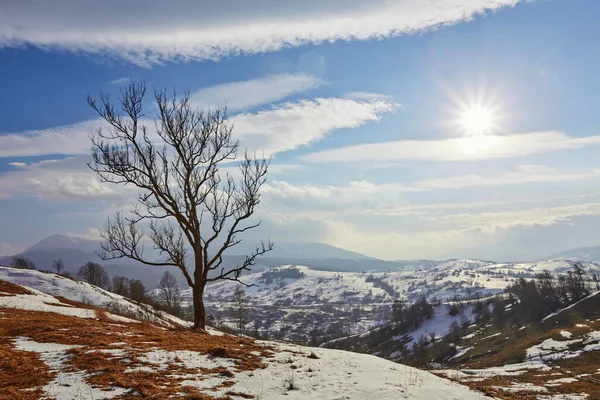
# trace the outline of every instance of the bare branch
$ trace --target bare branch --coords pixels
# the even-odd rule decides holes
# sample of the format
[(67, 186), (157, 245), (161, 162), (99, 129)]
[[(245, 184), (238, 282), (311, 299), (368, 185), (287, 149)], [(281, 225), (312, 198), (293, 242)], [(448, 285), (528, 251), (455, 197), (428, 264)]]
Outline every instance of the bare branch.
[[(238, 280), (241, 274), (255, 264), (256, 258), (272, 249), (272, 243), (262, 244), (237, 267), (226, 272), (222, 266), (224, 252), (240, 243), (244, 233), (259, 226), (261, 222), (247, 223), (260, 201), (260, 189), (265, 182), (270, 160), (260, 159), (246, 152), (240, 164), (240, 178), (220, 173), (222, 163), (236, 161), (240, 144), (233, 136), (233, 125), (229, 122), (226, 107), (205, 110), (195, 109), (190, 100), (190, 93), (168, 95), (166, 91), (154, 91), (154, 98), (158, 111), (155, 123), (156, 136), (151, 135), (144, 123), (143, 105), (146, 92), (146, 84), (133, 82), (121, 90), (118, 103), (114, 104), (107, 94), (100, 93), (98, 100), (88, 96), (88, 103), (108, 125), (108, 129), (99, 129), (91, 138), (92, 158), (88, 165), (97, 175), (101, 182), (138, 187), (137, 204), (126, 218), (121, 212), (108, 221), (102, 236), (105, 240), (101, 257), (105, 259), (129, 258), (151, 266), (165, 265), (179, 267), (193, 291), (196, 316), (195, 326), (204, 328), (203, 292), (207, 282), (221, 279)], [(144, 255), (144, 240), (151, 242), (161, 259), (153, 260)], [(208, 278), (209, 271), (221, 270), (217, 277)]]

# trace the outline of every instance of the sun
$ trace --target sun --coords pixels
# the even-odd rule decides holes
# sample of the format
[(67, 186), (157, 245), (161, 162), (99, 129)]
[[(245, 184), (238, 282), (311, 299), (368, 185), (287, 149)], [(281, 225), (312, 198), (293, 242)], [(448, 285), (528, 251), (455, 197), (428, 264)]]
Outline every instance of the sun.
[(496, 127), (496, 116), (490, 108), (482, 105), (469, 105), (462, 110), (462, 114), (460, 120), (460, 124), (464, 130), (464, 134), (471, 136), (492, 134)]

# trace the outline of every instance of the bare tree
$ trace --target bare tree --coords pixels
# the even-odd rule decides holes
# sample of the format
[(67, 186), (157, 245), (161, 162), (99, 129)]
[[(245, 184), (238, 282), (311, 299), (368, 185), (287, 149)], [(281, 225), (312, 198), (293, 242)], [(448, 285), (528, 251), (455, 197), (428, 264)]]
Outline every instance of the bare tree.
[(78, 278), (91, 284), (105, 289), (109, 287), (110, 281), (109, 276), (101, 265), (93, 262), (88, 262), (78, 269), (77, 276)]
[(14, 256), (13, 259), (11, 266), (15, 268), (22, 269), (36, 269), (35, 265), (32, 261), (25, 257), (19, 256)]
[(54, 260), (52, 266), (57, 272), (59, 275), (64, 268), (64, 264), (62, 259), (56, 259), (58, 260)]
[(232, 297), (233, 307), (230, 312), (232, 317), (236, 321), (237, 329), (241, 334), (248, 321), (248, 315), (249, 311), (248, 304), (248, 300), (243, 289), (237, 287), (234, 292)]
[(165, 271), (160, 281), (158, 286), (159, 292), (159, 299), (172, 311), (178, 311), (180, 304), (180, 297), (179, 288), (175, 277), (169, 272)]
[(127, 277), (121, 276), (114, 276), (112, 279), (112, 292), (123, 296), (130, 297), (130, 281)]
[(140, 302), (145, 302), (148, 300), (146, 296), (146, 289), (144, 285), (141, 280), (137, 279), (131, 279), (129, 282), (129, 297), (134, 300)]
[[(226, 107), (205, 111), (191, 107), (190, 94), (168, 96), (165, 91), (155, 91), (154, 98), (159, 112), (155, 123), (157, 136), (151, 135), (144, 123), (143, 102), (146, 92), (145, 83), (131, 82), (121, 93), (119, 105), (114, 105), (106, 94), (100, 93), (99, 101), (88, 96), (88, 103), (111, 126), (108, 132), (100, 129), (92, 139), (92, 161), (88, 164), (97, 174), (102, 182), (130, 185), (138, 188), (137, 203), (128, 216), (121, 213), (109, 219), (102, 235), (104, 239), (101, 256), (104, 260), (126, 257), (151, 266), (172, 266), (180, 269), (193, 293), (194, 329), (205, 329), (204, 289), (208, 282), (220, 280), (239, 281), (241, 273), (254, 265), (257, 257), (271, 250), (274, 244), (263, 242), (237, 266), (227, 269), (222, 265), (224, 252), (242, 241), (240, 235), (260, 225), (248, 222), (260, 200), (260, 189), (266, 180), (270, 160), (259, 159), (246, 153), (239, 165), (239, 178), (221, 170), (222, 165), (238, 160), (239, 142), (232, 137), (232, 124), (228, 121)], [(158, 261), (144, 254), (144, 243), (149, 241), (160, 254)]]

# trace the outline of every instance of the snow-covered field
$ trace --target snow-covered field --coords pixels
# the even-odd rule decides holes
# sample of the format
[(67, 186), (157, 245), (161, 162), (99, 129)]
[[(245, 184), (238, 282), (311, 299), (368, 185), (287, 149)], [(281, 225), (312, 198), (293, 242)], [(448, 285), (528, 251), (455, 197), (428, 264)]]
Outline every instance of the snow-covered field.
[(12, 393), (39, 394), (39, 398), (76, 399), (101, 399), (121, 396), (175, 398), (200, 393), (208, 398), (215, 397), (270, 399), (448, 399), (482, 399), (481, 394), (466, 387), (426, 372), (367, 355), (317, 348), (312, 348), (224, 335), (201, 334), (179, 329), (170, 330), (163, 326), (129, 319), (107, 318), (85, 304), (63, 301), (55, 296), (71, 299), (87, 299), (88, 304), (100, 305), (108, 299), (112, 301), (127, 301), (87, 284), (83, 284), (51, 274), (2, 268), (0, 281), (15, 283), (0, 285), (0, 332), (5, 340), (0, 342), (0, 352), (7, 356), (0, 361), (0, 380), (7, 377), (3, 374), (18, 370), (20, 374), (36, 374), (36, 384), (15, 380), (14, 387), (4, 388)]

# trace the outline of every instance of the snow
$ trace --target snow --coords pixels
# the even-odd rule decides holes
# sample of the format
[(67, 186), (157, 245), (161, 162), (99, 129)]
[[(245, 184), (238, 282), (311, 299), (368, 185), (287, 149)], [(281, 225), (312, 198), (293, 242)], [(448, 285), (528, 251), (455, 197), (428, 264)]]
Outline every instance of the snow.
[[(552, 339), (547, 339), (541, 343), (527, 349), (527, 360), (540, 360), (544, 362), (551, 360), (555, 360), (575, 358), (586, 352), (595, 351), (600, 350), (600, 331), (593, 331), (583, 335), (583, 338), (569, 340), (559, 341)], [(579, 350), (570, 350), (571, 345), (582, 343), (586, 346)]]
[(546, 382), (546, 386), (559, 386), (564, 383), (571, 383), (579, 381), (575, 378), (570, 377), (566, 377), (564, 378), (560, 378), (552, 380)]
[(124, 394), (126, 390), (122, 388), (101, 389), (92, 387), (85, 382), (86, 375), (82, 372), (66, 372), (67, 367), (66, 362), (69, 357), (65, 352), (70, 349), (78, 346), (49, 343), (39, 343), (23, 337), (18, 337), (15, 341), (15, 347), (20, 350), (34, 352), (38, 353), (42, 359), (55, 374), (54, 379), (42, 388), (48, 397), (64, 400), (87, 400), (110, 399)]
[[(29, 288), (33, 295), (26, 295), (4, 296), (0, 297), (0, 306), (35, 311), (45, 311), (84, 318), (97, 318), (94, 310), (72, 307), (60, 302), (53, 296), (60, 296), (69, 300), (104, 308), (117, 308), (128, 315), (133, 315), (159, 323), (170, 325), (178, 325), (187, 326), (189, 323), (164, 312), (151, 311), (127, 298), (81, 281), (71, 279), (56, 274), (33, 270), (23, 270), (0, 266), (0, 279)], [(138, 322), (132, 319), (114, 315), (107, 313), (109, 318), (117, 322)]]
[(486, 378), (491, 378), (499, 376), (516, 376), (521, 375), (529, 370), (534, 369), (549, 370), (550, 368), (538, 361), (533, 361), (529, 362), (524, 362), (520, 363), (503, 365), (503, 366), (478, 369), (442, 370), (437, 370), (436, 372), (457, 380), (466, 381), (473, 377)]
[[(174, 377), (182, 387), (187, 385), (199, 388), (211, 388), (209, 393), (217, 397), (225, 395), (227, 391), (247, 393), (264, 400), (285, 398), (294, 399), (321, 399), (408, 398), (418, 400), (449, 400), (454, 399), (475, 400), (481, 398), (481, 393), (473, 391), (467, 387), (436, 376), (428, 372), (394, 363), (374, 356), (329, 349), (311, 348), (272, 342), (257, 342), (275, 348), (273, 357), (263, 358), (267, 368), (252, 371), (236, 372), (232, 378), (215, 374), (194, 375), (184, 372)], [(56, 375), (43, 389), (46, 397), (64, 399), (103, 399), (120, 397), (127, 393), (126, 389), (116, 387), (98, 388), (87, 385), (86, 380), (89, 376), (85, 372), (69, 369), (67, 351), (77, 346), (51, 343), (39, 343), (25, 337), (18, 337), (14, 339), (16, 349), (38, 353), (40, 357)], [(208, 369), (222, 367), (235, 371), (235, 360), (215, 357), (187, 350), (169, 351), (157, 347), (146, 350), (137, 349), (136, 358), (145, 365), (137, 370), (174, 372), (168, 369), (169, 362), (192, 368)], [(95, 311), (62, 304), (53, 296), (32, 288), (32, 294), (0, 297), (0, 301), (15, 307), (47, 312), (66, 312), (74, 318), (94, 318)], [(50, 291), (55, 295), (66, 297), (73, 286), (79, 289), (71, 297), (86, 295), (91, 286), (67, 280), (57, 280), (52, 290), (46, 285), (53, 274), (44, 274), (34, 271), (12, 273), (8, 268), (1, 268), (2, 279), (17, 280)], [(114, 317), (114, 323), (106, 322), (107, 329), (130, 321), (127, 317)], [(123, 349), (101, 349), (114, 357), (124, 356)], [(234, 386), (211, 389), (227, 380), (231, 380)], [(104, 298), (103, 291), (95, 291), (87, 298)], [(318, 358), (308, 358), (314, 352)]]
[(389, 359), (393, 360), (398, 358), (403, 354), (399, 351), (394, 351), (394, 352), (390, 354)]
[(15, 308), (30, 311), (52, 312), (64, 315), (88, 319), (92, 319), (97, 317), (95, 310), (73, 307), (60, 302), (57, 298), (35, 290), (31, 290), (32, 294), (21, 294), (9, 296), (0, 296), (0, 307)]
[(570, 338), (572, 337), (572, 333), (567, 331), (561, 331), (560, 334), (561, 336), (566, 338)]
[(545, 393), (549, 390), (543, 386), (539, 386), (529, 383), (519, 383), (514, 382), (509, 386), (495, 387), (503, 390), (515, 393), (522, 392), (532, 392)]
[[(407, 345), (410, 349), (417, 342), (423, 334), (429, 339), (432, 333), (436, 338), (440, 338), (449, 334), (450, 328), (453, 322), (460, 323), (461, 319), (467, 320), (469, 321), (473, 319), (472, 306), (465, 306), (461, 311), (461, 313), (455, 316), (450, 316), (445, 305), (434, 307), (434, 314), (431, 319), (425, 320), (420, 327), (415, 330), (408, 333), (408, 334), (412, 339)], [(396, 335), (391, 338), (395, 341), (402, 340), (405, 335)]]
[(573, 358), (579, 356), (580, 352), (578, 351), (569, 351), (569, 346), (581, 342), (581, 339), (568, 340), (564, 341), (557, 341), (553, 339), (547, 339), (540, 344), (530, 347), (526, 352), (526, 356), (528, 360), (540, 360), (544, 362), (550, 360), (555, 360)]
[(168, 368), (169, 363), (185, 364), (189, 368), (212, 368), (221, 367), (231, 368), (235, 366), (235, 363), (225, 358), (215, 358), (208, 355), (186, 350), (170, 351), (154, 348), (137, 357), (140, 361), (152, 364), (163, 370)]
[[(417, 400), (481, 399), (481, 394), (456, 383), (441, 379), (430, 373), (368, 355), (320, 348), (308, 348), (279, 344), (274, 360), (270, 360), (267, 369), (240, 373), (234, 378), (235, 384), (228, 390), (250, 394), (261, 399), (309, 399), (313, 400), (348, 399), (384, 399), (407, 398)], [(290, 368), (290, 356), (285, 350), (300, 351), (306, 354), (314, 352), (320, 359), (312, 359), (304, 357), (296, 357), (293, 363), (295, 369)], [(290, 385), (296, 389), (289, 390)]]
[(139, 323), (140, 321), (121, 316), (108, 313), (107, 314), (109, 318), (110, 319), (117, 322), (132, 323)]
[(461, 357), (469, 351), (473, 349), (473, 348), (471, 345), (470, 347), (462, 348), (458, 349), (457, 353), (453, 356), (449, 358), (449, 360), (453, 360), (453, 359)]
[(481, 340), (484, 340), (499, 336), (500, 335), (502, 334), (499, 332), (494, 334), (481, 338)]

